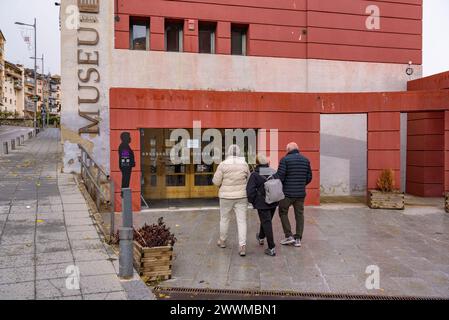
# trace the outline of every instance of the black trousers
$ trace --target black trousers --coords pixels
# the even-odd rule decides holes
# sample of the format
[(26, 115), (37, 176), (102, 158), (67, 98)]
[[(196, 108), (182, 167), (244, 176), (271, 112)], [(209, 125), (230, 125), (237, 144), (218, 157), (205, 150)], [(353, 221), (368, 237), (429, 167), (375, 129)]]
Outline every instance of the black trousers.
[(267, 239), (268, 247), (272, 250), (275, 246), (273, 232), (272, 224), (272, 220), (276, 210), (276, 208), (271, 208), (273, 209), (258, 209), (258, 213), (260, 220), (260, 225), (259, 238), (262, 239), (266, 238)]
[(132, 169), (133, 168), (123, 168), (122, 170), (121, 168), (122, 175), (122, 179), (121, 188), (129, 188), (131, 175)]

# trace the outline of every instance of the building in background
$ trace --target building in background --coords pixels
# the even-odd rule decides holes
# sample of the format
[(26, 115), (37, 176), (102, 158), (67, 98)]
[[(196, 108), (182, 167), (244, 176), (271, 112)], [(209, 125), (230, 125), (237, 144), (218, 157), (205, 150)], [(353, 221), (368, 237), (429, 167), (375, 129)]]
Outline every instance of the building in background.
[(4, 95), (4, 82), (5, 54), (5, 44), (6, 40), (1, 30), (0, 31), (0, 109), (3, 109)]
[(50, 84), (49, 103), (50, 113), (53, 115), (60, 115), (61, 109), (61, 101), (62, 97), (61, 88), (61, 77), (58, 75), (53, 75), (50, 79)]
[(4, 111), (10, 112), (15, 117), (24, 117), (24, 106), (25, 98), (23, 80), (24, 82), (24, 70), (23, 66), (14, 64), (7, 61), (5, 61), (4, 82), (4, 99), (3, 104)]
[[(283, 157), (286, 143), (296, 140), (301, 150), (311, 161), (314, 179), (308, 187), (307, 204), (319, 205), (321, 196), (364, 196), (368, 189), (376, 188), (376, 180), (383, 169), (394, 169), (397, 188), (420, 196), (425, 188), (440, 196), (449, 189), (449, 153), (443, 153), (449, 144), (443, 130), (449, 130), (449, 100), (445, 75), (436, 76), (434, 87), (419, 86), (419, 91), (407, 91), (408, 84), (422, 77), (422, 1), (378, 1), (374, 7), (365, 0), (338, 2), (331, 0), (288, 0), (284, 1), (226, 0), (203, 1), (141, 0), (93, 1), (62, 0), (62, 22), (68, 6), (80, 4), (81, 29), (77, 30), (62, 24), (62, 89), (63, 93), (62, 138), (64, 145), (64, 170), (68, 172), (80, 170), (78, 142), (82, 144), (115, 181), (116, 207), (120, 211), (120, 174), (117, 156), (121, 132), (131, 133), (137, 164), (131, 179), (134, 209), (139, 211), (142, 197), (153, 203), (161, 200), (170, 205), (180, 199), (217, 197), (217, 192), (210, 179), (216, 167), (207, 163), (183, 165), (172, 164), (168, 153), (173, 143), (169, 138), (173, 128), (183, 128), (192, 132), (194, 121), (200, 121), (203, 129), (270, 129), (278, 130), (278, 145), (269, 152), (274, 160)], [(422, 141), (434, 138), (429, 125), (438, 137), (430, 146)], [(194, 139), (190, 144), (192, 151), (203, 143)], [(420, 168), (428, 168), (429, 176), (419, 176)], [(259, 150), (268, 141), (259, 135)], [(379, 17), (381, 29), (372, 23)], [(433, 128), (432, 122), (435, 117), (439, 124)], [(431, 159), (423, 155), (423, 150), (432, 155)]]

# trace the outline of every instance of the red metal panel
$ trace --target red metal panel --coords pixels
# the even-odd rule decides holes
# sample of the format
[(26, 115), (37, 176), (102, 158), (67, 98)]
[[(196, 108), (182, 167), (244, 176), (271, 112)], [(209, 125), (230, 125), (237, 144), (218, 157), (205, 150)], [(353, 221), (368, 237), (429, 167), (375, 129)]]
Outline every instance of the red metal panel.
[(413, 5), (402, 3), (397, 3), (373, 1), (357, 0), (341, 0), (337, 1), (333, 0), (322, 0), (318, 1), (308, 1), (308, 11), (332, 12), (368, 16), (366, 13), (366, 8), (370, 5), (378, 5), (382, 17), (391, 17), (409, 19), (422, 20), (422, 7), (419, 5)]
[[(403, 92), (355, 93), (285, 93), (210, 91), (186, 90), (139, 89), (121, 88), (111, 88), (111, 108), (140, 108), (174, 110), (200, 110), (223, 111), (227, 112), (243, 110), (252, 111), (262, 111), (315, 113), (360, 113), (385, 111), (396, 112), (435, 111), (449, 109), (449, 90), (419, 92), (415, 91)], [(397, 123), (399, 129), (399, 117)]]
[(252, 24), (250, 28), (250, 36), (251, 40), (276, 41), (290, 42), (299, 43), (303, 43), (307, 42), (307, 35), (301, 33), (304, 29), (296, 27), (280, 26), (267, 25), (257, 24)]
[(305, 26), (306, 20), (306, 15), (305, 11), (259, 8), (243, 6), (231, 6), (222, 4), (200, 3), (174, 1), (152, 0), (151, 2), (138, 0), (126, 0), (119, 3), (119, 12), (123, 14), (133, 14), (137, 13), (148, 16), (159, 16), (184, 19), (187, 18), (192, 18), (200, 20), (219, 21), (228, 21), (238, 23), (253, 23), (279, 25)]
[(368, 132), (375, 131), (400, 131), (400, 113), (396, 112), (380, 112), (376, 113), (368, 113)]
[(184, 35), (183, 51), (186, 52), (194, 53), (198, 53), (199, 51), (199, 41), (197, 36), (192, 36)]
[(443, 111), (441, 112), (416, 112), (408, 113), (408, 121), (412, 120), (429, 119), (443, 119), (444, 117), (444, 113)]
[(407, 151), (407, 164), (410, 165), (426, 167), (444, 167), (444, 155), (443, 151), (428, 151), (424, 152), (420, 151)]
[(382, 170), (387, 169), (400, 170), (400, 150), (378, 150), (374, 151), (368, 151), (368, 170)]
[[(355, 30), (366, 31), (366, 23), (367, 15), (356, 15), (340, 13), (317, 12), (309, 11), (307, 13), (308, 18), (307, 21), (309, 27), (318, 27), (334, 29)], [(401, 19), (395, 18), (381, 17), (381, 34), (391, 33), (404, 34), (409, 34), (422, 35), (422, 20), (417, 20)]]
[(408, 82), (408, 90), (430, 90), (445, 89), (449, 89), (449, 71), (427, 77), (411, 81)]
[(130, 22), (129, 15), (127, 15), (119, 14), (118, 17), (119, 17), (119, 21), (115, 21), (115, 31), (120, 31), (129, 32), (130, 30)]
[(279, 132), (279, 149), (284, 150), (286, 145), (291, 142), (296, 142), (298, 145), (301, 151), (320, 151), (320, 132)]
[(431, 151), (442, 151), (444, 144), (444, 135), (416, 135), (414, 136), (408, 136), (407, 143), (407, 149), (411, 151), (424, 151), (422, 152)]
[(381, 132), (368, 132), (368, 150), (396, 150), (400, 149), (400, 131), (388, 131), (384, 132), (380, 131)]
[(441, 186), (441, 190), (443, 190), (444, 180), (444, 167), (427, 167), (411, 166), (407, 166), (407, 180), (413, 182), (417, 183), (430, 184), (438, 184)]
[(281, 0), (283, 1), (275, 0), (178, 0), (179, 2), (183, 2), (206, 3), (219, 4), (233, 6), (242, 6), (260, 8), (285, 9), (288, 10), (306, 10), (306, 4), (307, 0)]
[(150, 33), (154, 33), (163, 34), (165, 33), (165, 17), (151, 16), (150, 21)]
[(219, 54), (231, 54), (231, 42), (230, 38), (217, 38), (216, 49), (216, 53)]
[(129, 49), (130, 47), (130, 37), (129, 32), (116, 31), (115, 34), (115, 49)]
[(216, 31), (217, 33), (217, 37), (224, 38), (231, 38), (231, 24), (230, 22), (222, 21), (218, 21), (217, 23), (217, 27)]
[(360, 61), (384, 63), (397, 63), (406, 64), (410, 61), (418, 65), (422, 64), (422, 51), (419, 50), (388, 48), (366, 47), (356, 46), (336, 45), (311, 43), (308, 45), (307, 56), (310, 59), (342, 60), (345, 61)]
[(248, 55), (254, 56), (258, 56), (290, 58), (306, 58), (306, 51), (307, 47), (305, 42), (278, 42), (274, 43), (271, 41), (254, 40), (250, 39), (249, 46), (249, 51)]
[(150, 47), (152, 51), (165, 51), (165, 38), (164, 40), (165, 35), (163, 34), (152, 33), (151, 35), (150, 33)]
[(420, 49), (422, 49), (422, 39), (421, 35), (387, 33), (373, 32), (367, 30), (363, 31), (344, 30), (308, 27), (308, 41), (311, 43), (334, 44), (339, 45), (362, 46), (382, 48)]
[(320, 190), (318, 189), (307, 189), (306, 192), (307, 192), (307, 196), (305, 200), (305, 205), (308, 206), (319, 206), (320, 204)]
[(438, 135), (443, 134), (444, 130), (444, 119), (440, 118), (441, 119), (430, 119), (408, 120), (408, 135)]

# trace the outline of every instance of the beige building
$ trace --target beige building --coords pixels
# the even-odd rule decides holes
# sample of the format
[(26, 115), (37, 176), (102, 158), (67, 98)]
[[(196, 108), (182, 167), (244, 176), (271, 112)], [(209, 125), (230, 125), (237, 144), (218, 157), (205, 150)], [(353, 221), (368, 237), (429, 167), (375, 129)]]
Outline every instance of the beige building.
[(4, 92), (4, 60), (5, 56), (4, 49), (6, 40), (3, 34), (0, 29), (0, 109), (3, 110)]
[(16, 117), (22, 117), (24, 114), (24, 88), (23, 84), (24, 74), (24, 70), (22, 66), (13, 64), (5, 60), (4, 77), (4, 91), (3, 106), (3, 110), (13, 113)]

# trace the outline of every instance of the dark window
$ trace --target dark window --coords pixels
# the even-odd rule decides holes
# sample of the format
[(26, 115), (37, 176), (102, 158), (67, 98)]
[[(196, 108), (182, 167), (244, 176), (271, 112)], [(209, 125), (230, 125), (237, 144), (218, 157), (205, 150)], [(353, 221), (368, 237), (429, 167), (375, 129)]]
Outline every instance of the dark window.
[(130, 23), (130, 34), (131, 40), (130, 48), (133, 50), (149, 50), (149, 21), (145, 19), (135, 18), (131, 18)]
[(246, 55), (246, 49), (247, 27), (239, 26), (232, 26), (231, 29), (231, 51), (232, 55)]
[(179, 22), (167, 21), (165, 25), (165, 47), (166, 51), (175, 52), (182, 52), (183, 50), (183, 22)]
[(207, 23), (201, 23), (200, 21), (199, 26), (199, 52), (202, 53), (210, 53), (214, 54), (215, 52), (215, 38), (216, 26), (215, 24)]

